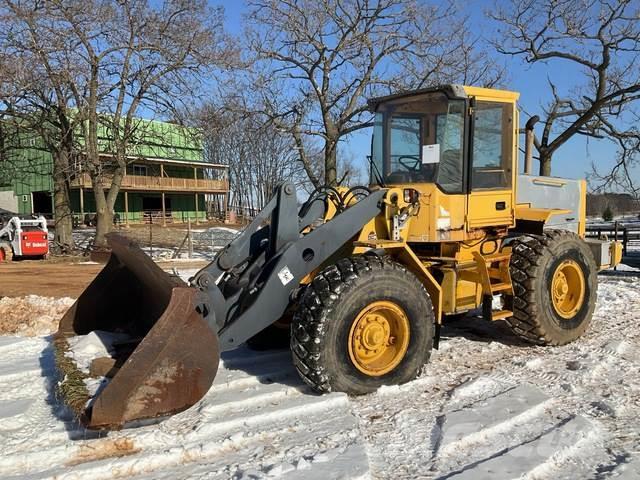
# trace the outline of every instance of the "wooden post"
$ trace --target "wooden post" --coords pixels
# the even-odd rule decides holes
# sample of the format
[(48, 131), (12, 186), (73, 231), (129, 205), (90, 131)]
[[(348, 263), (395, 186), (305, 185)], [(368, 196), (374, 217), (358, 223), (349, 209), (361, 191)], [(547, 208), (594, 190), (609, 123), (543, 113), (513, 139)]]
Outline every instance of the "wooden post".
[(227, 191), (224, 195), (224, 217), (226, 221), (228, 213), (229, 207), (229, 202), (228, 204), (229, 196), (229, 192)]
[(166, 217), (165, 198), (165, 194), (163, 191), (161, 194), (162, 214), (162, 226), (166, 226)]
[[(196, 192), (195, 197), (195, 206), (196, 216), (195, 221), (197, 225), (199, 222), (199, 214), (198, 209), (199, 211), (198, 199), (198, 195)], [(193, 166), (194, 180), (194, 187), (196, 190), (198, 186), (197, 183), (198, 179), (197, 174), (197, 167)]]
[(198, 193), (195, 193), (195, 213), (196, 217), (195, 221), (197, 225), (199, 222), (199, 218), (198, 197)]
[(154, 256), (153, 255), (153, 235), (152, 231), (153, 219), (153, 215), (150, 215), (149, 232), (149, 239), (150, 257)]
[(162, 163), (160, 163), (160, 177), (163, 178), (164, 176), (164, 168)]
[[(616, 241), (617, 243), (618, 237), (618, 221), (615, 221), (614, 224), (614, 241)], [(617, 266), (618, 265), (614, 266), (614, 271), (617, 271)]]
[(84, 222), (84, 189), (81, 187), (79, 190), (80, 206), (81, 222)]
[(128, 218), (129, 211), (128, 204), (128, 191), (125, 190), (124, 192), (124, 196), (125, 216), (125, 226), (129, 227), (127, 226), (129, 225)]
[(188, 230), (187, 234), (188, 244), (188, 258), (191, 259), (193, 255), (193, 247), (191, 229), (191, 220), (189, 216), (188, 219)]

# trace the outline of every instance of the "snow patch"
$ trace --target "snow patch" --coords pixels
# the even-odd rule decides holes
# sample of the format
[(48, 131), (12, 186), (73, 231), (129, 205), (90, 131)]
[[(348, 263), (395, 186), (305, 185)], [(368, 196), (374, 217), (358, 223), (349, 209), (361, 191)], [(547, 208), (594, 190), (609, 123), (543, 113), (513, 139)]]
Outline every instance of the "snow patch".
[(78, 369), (88, 374), (90, 369), (91, 363), (94, 359), (104, 357), (111, 357), (115, 352), (114, 344), (127, 340), (131, 337), (127, 334), (117, 333), (95, 330), (86, 335), (80, 335), (67, 338), (69, 349), (65, 354), (69, 358), (73, 359)]

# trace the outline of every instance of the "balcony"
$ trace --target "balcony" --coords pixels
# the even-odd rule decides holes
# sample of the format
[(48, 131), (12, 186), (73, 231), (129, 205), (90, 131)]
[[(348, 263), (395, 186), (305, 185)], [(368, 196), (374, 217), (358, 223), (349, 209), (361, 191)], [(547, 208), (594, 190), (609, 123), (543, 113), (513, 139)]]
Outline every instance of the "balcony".
[[(128, 191), (176, 192), (187, 193), (223, 193), (228, 191), (228, 180), (222, 180), (202, 179), (170, 177), (150, 176), (124, 175), (120, 189)], [(71, 180), (70, 185), (73, 188), (81, 188), (92, 189), (92, 184), (88, 174), (82, 174)], [(105, 190), (109, 188), (110, 178), (107, 177), (103, 182)]]

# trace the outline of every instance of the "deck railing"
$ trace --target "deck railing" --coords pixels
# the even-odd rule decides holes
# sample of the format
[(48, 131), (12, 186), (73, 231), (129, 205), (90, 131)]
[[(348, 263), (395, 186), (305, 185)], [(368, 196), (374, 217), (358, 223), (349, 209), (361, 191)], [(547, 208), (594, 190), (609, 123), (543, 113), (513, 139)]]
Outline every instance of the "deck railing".
[[(126, 190), (177, 192), (223, 192), (228, 190), (228, 182), (224, 180), (201, 179), (151, 176), (125, 175), (122, 180), (121, 189)], [(88, 174), (82, 174), (73, 179), (71, 183), (71, 188), (92, 188), (92, 184)], [(104, 188), (108, 188), (111, 179), (107, 177), (103, 181)]]

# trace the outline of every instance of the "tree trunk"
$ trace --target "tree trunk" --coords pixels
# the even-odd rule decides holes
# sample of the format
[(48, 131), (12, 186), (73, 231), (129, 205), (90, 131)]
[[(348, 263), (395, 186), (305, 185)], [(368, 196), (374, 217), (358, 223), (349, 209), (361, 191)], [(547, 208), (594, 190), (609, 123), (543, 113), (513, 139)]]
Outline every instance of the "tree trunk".
[(337, 146), (338, 142), (334, 139), (327, 139), (325, 142), (324, 156), (325, 166), (325, 184), (333, 187), (337, 186)]
[(70, 251), (74, 249), (74, 242), (72, 233), (73, 227), (73, 222), (72, 211), (70, 207), (69, 188), (66, 176), (66, 168), (68, 165), (68, 156), (67, 152), (59, 152), (55, 155), (53, 169), (54, 209), (55, 232), (54, 241), (61, 246), (64, 251)]
[(540, 152), (540, 163), (539, 176), (551, 176), (551, 166), (552, 154)]
[(96, 234), (94, 242), (95, 246), (100, 247), (107, 247), (105, 235), (112, 230), (113, 216), (113, 212), (111, 208), (109, 208), (106, 196), (102, 185), (98, 183), (100, 179), (93, 179), (93, 186), (96, 208)]

